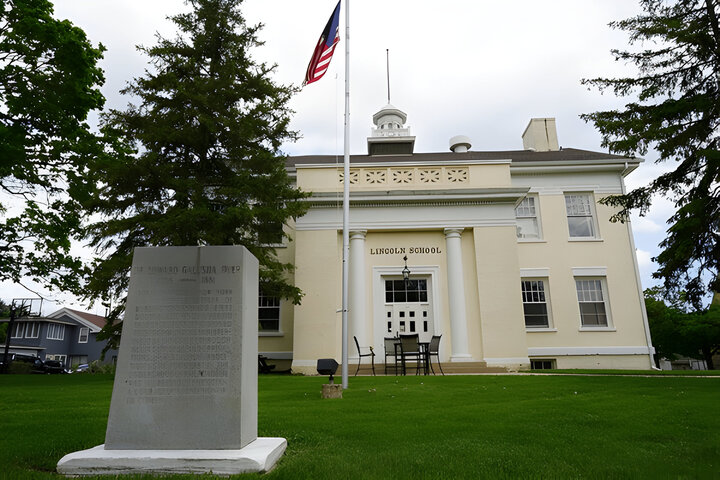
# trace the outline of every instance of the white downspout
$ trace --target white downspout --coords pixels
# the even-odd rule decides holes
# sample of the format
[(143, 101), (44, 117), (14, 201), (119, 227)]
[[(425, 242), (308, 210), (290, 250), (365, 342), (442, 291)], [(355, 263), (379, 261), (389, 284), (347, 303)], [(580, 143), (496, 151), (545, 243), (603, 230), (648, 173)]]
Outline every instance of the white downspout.
[[(631, 250), (634, 268), (636, 277), (636, 281), (641, 308), (646, 339), (648, 349), (648, 353), (651, 369), (656, 370), (661, 370), (656, 367), (653, 356), (654, 352), (654, 348), (652, 344), (651, 336), (646, 308), (645, 306), (644, 297), (636, 253), (636, 248), (629, 216), (626, 222), (626, 224), (631, 246)], [(625, 161), (625, 168), (621, 175), (621, 190), (623, 195), (627, 194), (624, 179), (629, 167), (627, 161)]]

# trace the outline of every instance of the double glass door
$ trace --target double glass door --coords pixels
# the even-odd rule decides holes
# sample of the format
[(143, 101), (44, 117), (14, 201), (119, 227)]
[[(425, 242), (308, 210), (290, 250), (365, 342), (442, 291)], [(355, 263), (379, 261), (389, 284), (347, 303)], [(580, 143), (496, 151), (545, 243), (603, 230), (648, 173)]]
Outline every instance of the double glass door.
[(385, 281), (385, 288), (386, 336), (395, 336), (399, 334), (420, 334), (420, 341), (428, 342), (434, 330), (433, 325), (432, 312), (427, 278), (416, 278), (406, 281), (401, 278), (387, 277)]

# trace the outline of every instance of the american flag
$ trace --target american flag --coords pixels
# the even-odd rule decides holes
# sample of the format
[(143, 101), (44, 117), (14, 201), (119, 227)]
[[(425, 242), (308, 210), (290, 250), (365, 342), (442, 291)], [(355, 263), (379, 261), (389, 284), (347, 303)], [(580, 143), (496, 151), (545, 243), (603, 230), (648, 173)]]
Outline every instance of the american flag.
[(322, 78), (329, 66), (335, 47), (340, 40), (339, 33), (340, 1), (339, 1), (321, 35), (308, 66), (303, 86), (312, 83)]

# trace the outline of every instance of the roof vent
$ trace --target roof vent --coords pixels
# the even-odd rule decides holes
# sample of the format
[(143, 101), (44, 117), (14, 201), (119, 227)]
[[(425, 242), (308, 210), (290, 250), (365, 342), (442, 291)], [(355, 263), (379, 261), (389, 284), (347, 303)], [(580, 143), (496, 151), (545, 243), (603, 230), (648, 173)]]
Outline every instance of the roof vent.
[(466, 136), (462, 135), (458, 135), (453, 137), (449, 140), (450, 150), (456, 153), (466, 153), (471, 148), (471, 144), (470, 139)]

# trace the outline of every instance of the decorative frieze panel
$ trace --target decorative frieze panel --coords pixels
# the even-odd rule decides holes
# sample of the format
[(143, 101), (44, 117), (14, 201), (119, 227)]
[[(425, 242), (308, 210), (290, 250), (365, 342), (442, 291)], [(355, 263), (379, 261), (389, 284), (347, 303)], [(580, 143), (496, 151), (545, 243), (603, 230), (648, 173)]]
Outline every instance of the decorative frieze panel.
[[(351, 185), (360, 183), (359, 182), (359, 177), (360, 177), (359, 173), (356, 168), (355, 170), (351, 170), (349, 175), (350, 177), (350, 183)], [(342, 184), (344, 181), (344, 172), (340, 171), (342, 172), (339, 172), (339, 182)]]
[(391, 169), (392, 181), (393, 184), (409, 184), (413, 183), (414, 170), (410, 169), (404, 170), (399, 170)]
[(387, 184), (387, 174), (386, 170), (365, 170), (364, 175), (365, 183), (370, 184)]
[(448, 168), (447, 171), (447, 178), (450, 183), (467, 183), (468, 179), (468, 168)]
[[(469, 183), (469, 171), (468, 167), (412, 168), (396, 168), (392, 167), (383, 169), (375, 168), (353, 168), (350, 172), (350, 185), (378, 186), (395, 185), (401, 186), (418, 185), (442, 185), (465, 184)], [(339, 183), (343, 184), (343, 172), (339, 171)]]
[(441, 169), (419, 169), (418, 174), (418, 178), (420, 183), (429, 184), (435, 184), (441, 182), (441, 173), (442, 173)]

